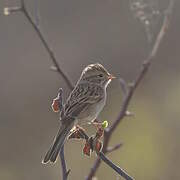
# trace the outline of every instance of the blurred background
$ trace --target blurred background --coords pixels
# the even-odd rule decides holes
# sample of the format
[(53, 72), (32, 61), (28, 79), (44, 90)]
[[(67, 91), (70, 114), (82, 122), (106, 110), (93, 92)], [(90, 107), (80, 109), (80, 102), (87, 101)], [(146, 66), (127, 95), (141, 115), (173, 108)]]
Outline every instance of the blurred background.
[[(65, 82), (57, 73), (50, 70), (52, 62), (34, 30), (21, 12), (14, 13), (8, 16), (3, 16), (3, 8), (16, 6), (21, 3), (16, 0), (0, 0), (0, 74), (0, 170), (0, 179), (7, 180), (29, 180), (33, 179), (54, 180), (61, 179), (61, 170), (59, 161), (54, 165), (41, 165), (42, 158), (49, 147), (58, 128), (58, 114), (52, 112), (51, 107), (52, 100), (57, 94), (58, 88), (63, 87), (66, 98), (70, 91)], [(130, 5), (130, 1), (124, 0), (93, 0), (89, 1), (81, 0), (50, 0), (25, 0), (28, 9), (33, 17), (40, 16), (40, 26), (54, 51), (61, 67), (66, 73), (73, 83), (78, 79), (83, 68), (88, 64), (97, 62), (101, 63), (112, 73), (123, 78), (130, 83), (139, 71), (141, 63), (148, 55), (150, 46), (147, 39), (147, 34), (144, 25), (135, 16)], [(107, 156), (114, 162), (119, 165), (137, 180), (159, 180), (180, 179), (179, 169), (180, 165), (180, 109), (180, 53), (179, 49), (180, 45), (180, 25), (179, 21), (180, 15), (180, 2), (176, 1), (169, 30), (148, 73), (136, 91), (131, 101), (129, 110), (135, 113), (134, 117), (124, 118), (113, 135), (110, 144), (124, 143), (123, 147)], [(75, 141), (69, 141), (64, 148), (68, 166), (72, 170), (68, 179), (84, 179), (96, 157), (94, 153), (90, 158), (82, 155), (83, 142)], [(108, 100), (106, 106), (98, 119), (107, 120), (111, 124), (116, 117), (121, 108), (122, 98), (122, 93), (119, 83), (116, 79), (108, 89)], [(117, 179), (117, 174), (103, 163), (97, 173), (98, 180), (105, 179)], [(161, 0), (156, 7), (161, 10), (167, 7), (167, 0)], [(153, 31), (155, 35), (162, 22), (161, 16)], [(95, 129), (87, 127), (89, 135), (93, 133)]]

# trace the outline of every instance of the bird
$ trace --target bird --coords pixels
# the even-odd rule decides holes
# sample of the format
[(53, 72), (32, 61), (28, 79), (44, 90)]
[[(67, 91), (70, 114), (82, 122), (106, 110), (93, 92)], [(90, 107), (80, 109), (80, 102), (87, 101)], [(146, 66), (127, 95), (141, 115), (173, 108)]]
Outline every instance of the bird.
[(64, 144), (65, 141), (72, 128), (76, 125), (80, 123), (86, 123), (93, 122), (97, 117), (102, 110), (106, 103), (107, 94), (106, 90), (111, 81), (115, 76), (111, 74), (99, 63), (94, 63), (96, 64), (91, 64), (84, 68), (79, 79), (78, 80), (74, 88), (71, 92), (69, 96), (63, 106), (63, 113), (60, 114), (60, 127), (58, 132), (53, 142), (42, 161), (43, 164), (49, 163), (55, 163), (59, 152)]

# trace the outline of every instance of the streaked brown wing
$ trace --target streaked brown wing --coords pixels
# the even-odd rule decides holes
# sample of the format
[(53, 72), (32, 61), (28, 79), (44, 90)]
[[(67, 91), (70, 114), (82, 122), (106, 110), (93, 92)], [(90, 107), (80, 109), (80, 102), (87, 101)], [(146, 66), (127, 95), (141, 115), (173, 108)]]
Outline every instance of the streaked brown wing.
[(73, 115), (73, 117), (79, 116), (77, 115), (86, 108), (88, 108), (88, 106), (98, 102), (102, 99), (104, 95), (103, 90), (100, 86), (92, 84), (86, 83), (81, 83), (83, 84), (78, 84), (74, 90), (72, 92), (67, 100), (65, 107), (65, 114), (70, 116)]

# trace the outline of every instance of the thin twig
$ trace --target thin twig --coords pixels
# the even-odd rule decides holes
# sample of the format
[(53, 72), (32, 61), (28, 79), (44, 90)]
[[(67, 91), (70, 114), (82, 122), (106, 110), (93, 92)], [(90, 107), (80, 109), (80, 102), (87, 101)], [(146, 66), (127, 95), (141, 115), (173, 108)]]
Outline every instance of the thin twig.
[(67, 170), (65, 158), (64, 151), (64, 145), (61, 149), (60, 153), (59, 154), (61, 161), (62, 172), (63, 180), (67, 180), (67, 178), (70, 172), (70, 168), (69, 170)]
[(40, 26), (40, 21), (39, 10), (38, 12), (39, 8), (39, 5), (38, 7), (39, 3), (38, 0), (34, 0), (35, 8), (34, 7), (35, 11), (35, 14), (34, 12), (35, 19), (34, 17), (35, 20), (34, 21), (36, 25), (36, 26)]
[(66, 74), (65, 73), (60, 67), (56, 57), (55, 56), (53, 50), (50, 48), (48, 43), (39, 27), (39, 26), (36, 25), (36, 24), (29, 13), (25, 5), (25, 4), (24, 0), (21, 0), (21, 11), (25, 16), (36, 32), (39, 38), (44, 46), (50, 57), (53, 63), (56, 68), (57, 72), (62, 76), (66, 83), (69, 88), (69, 89), (73, 89), (73, 85)]
[[(166, 33), (169, 26), (170, 21), (170, 17), (171, 17), (175, 1), (176, 0), (170, 0), (169, 5), (165, 14), (163, 24), (160, 30), (153, 47), (147, 59), (143, 62), (142, 67), (134, 82), (129, 86), (129, 88), (128, 92), (123, 101), (121, 108), (121, 110), (118, 116), (110, 128), (106, 131), (105, 130), (104, 139), (103, 152), (106, 153), (111, 136), (114, 131), (118, 126), (122, 119), (125, 117), (128, 106), (133, 95), (135, 91), (135, 90), (141, 81), (143, 79), (149, 68), (153, 59), (154, 59), (157, 53), (161, 43)], [(86, 180), (91, 180), (92, 178), (95, 174), (97, 170), (100, 165), (101, 161), (102, 160), (98, 157), (95, 162), (88, 175), (86, 178)]]
[[(67, 170), (65, 158), (64, 151), (64, 145), (63, 145), (59, 153), (60, 159), (61, 160), (62, 174), (63, 180), (67, 180), (68, 176), (70, 172), (70, 168), (69, 170)], [(63, 98), (63, 90), (64, 89), (60, 88), (58, 94), (58, 98), (59, 104), (60, 114), (63, 113), (64, 113)]]
[(133, 180), (133, 178), (126, 173), (123, 169), (117, 166), (104, 155), (104, 153), (100, 152), (99, 152), (98, 156), (99, 156), (101, 160), (102, 160), (109, 166), (124, 178), (127, 180)]
[(122, 147), (123, 143), (119, 143), (121, 144), (118, 144), (112, 147), (107, 147), (106, 153), (110, 153), (116, 150), (117, 150)]
[[(52, 49), (50, 48), (48, 43), (38, 25), (36, 25), (36, 24), (29, 13), (25, 5), (25, 4), (24, 0), (21, 0), (21, 11), (27, 19), (29, 23), (30, 23), (37, 34), (39, 38), (44, 46), (50, 57), (53, 63), (56, 68), (57, 72), (62, 76), (66, 83), (69, 88), (69, 89), (73, 89), (73, 86), (67, 75), (63, 72), (59, 65), (57, 60)], [(61, 163), (62, 170), (63, 180), (67, 180), (68, 175), (70, 171), (71, 170), (67, 170), (65, 158), (64, 153), (64, 146), (63, 146), (59, 154), (60, 155)]]
[[(72, 134), (68, 137), (71, 139), (84, 139), (86, 140), (84, 148), (83, 147), (83, 153), (89, 156), (90, 156), (90, 152), (96, 152), (97, 156), (102, 160), (110, 167), (115, 171), (121, 176), (127, 180), (133, 180), (133, 178), (126, 173), (123, 169), (116, 165), (109, 159), (108, 159), (102, 151), (98, 148), (97, 143), (98, 142), (101, 144), (100, 140), (99, 142), (99, 137), (100, 139), (102, 135), (103, 137), (104, 128), (102, 128), (102, 126), (98, 128), (97, 129), (96, 135), (89, 137), (85, 130), (79, 126), (71, 133)], [(122, 143), (121, 143), (110, 149), (109, 148), (109, 152), (113, 152), (112, 151), (117, 149), (121, 147), (122, 145)], [(87, 151), (84, 151), (85, 148), (86, 150), (88, 146), (90, 149), (90, 150), (87, 154)]]

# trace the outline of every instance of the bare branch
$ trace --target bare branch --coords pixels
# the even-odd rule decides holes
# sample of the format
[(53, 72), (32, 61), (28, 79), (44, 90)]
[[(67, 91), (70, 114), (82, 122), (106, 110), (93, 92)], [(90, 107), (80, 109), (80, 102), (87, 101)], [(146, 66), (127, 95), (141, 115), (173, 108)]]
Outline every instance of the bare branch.
[(34, 21), (36, 24), (36, 26), (40, 26), (40, 21), (39, 10), (38, 12), (39, 6), (38, 8), (39, 3), (38, 0), (34, 0), (35, 6), (35, 11), (34, 15), (35, 17), (35, 21)]
[(120, 143), (112, 147), (107, 147), (106, 153), (110, 153), (116, 150), (117, 150), (122, 147), (123, 143)]
[[(93, 136), (89, 137), (85, 131), (84, 129), (79, 126), (75, 129), (75, 131), (71, 133), (71, 138), (84, 139), (86, 140), (85, 148), (89, 147), (92, 151), (95, 151), (99, 158), (102, 160), (110, 167), (115, 171), (121, 176), (127, 180), (133, 180), (133, 178), (126, 173), (123, 169), (116, 165), (110, 160), (106, 157), (104, 153), (97, 147), (97, 142), (102, 143), (99, 141), (99, 137), (100, 139), (102, 135), (103, 137), (104, 128), (100, 127), (98, 127), (97, 131), (95, 136)], [(121, 147), (122, 144), (117, 144), (119, 145), (114, 146), (109, 152), (117, 149)], [(88, 153), (83, 150), (83, 153), (89, 156), (91, 154), (89, 153)]]
[[(64, 146), (62, 146), (62, 148), (59, 153), (60, 158), (61, 162), (62, 172), (63, 180), (67, 180), (68, 176), (70, 172), (70, 168), (69, 170), (67, 170), (65, 158), (64, 151)], [(64, 89), (60, 88), (58, 94), (58, 104), (60, 111), (60, 113), (64, 113), (63, 100), (63, 90)]]
[[(35, 23), (31, 17), (31, 16), (28, 11), (25, 5), (25, 4), (24, 0), (21, 0), (21, 11), (27, 19), (32, 26), (44, 46), (50, 57), (52, 61), (57, 72), (62, 76), (66, 83), (69, 88), (69, 89), (73, 89), (73, 86), (71, 82), (68, 77), (60, 67), (52, 49), (50, 48), (48, 43), (40, 29), (38, 25), (38, 24)], [(63, 146), (59, 154), (60, 155), (62, 171), (63, 176), (63, 180), (67, 180), (68, 175), (70, 171), (71, 170), (67, 170), (65, 158), (64, 153), (64, 146)], [(60, 99), (60, 103), (62, 104), (58, 104), (62, 107), (63, 107), (62, 95), (62, 88), (59, 93)]]
[(25, 4), (24, 0), (21, 0), (21, 11), (27, 19), (32, 26), (35, 31), (37, 34), (42, 43), (49, 55), (53, 63), (56, 68), (58, 73), (62, 76), (66, 83), (69, 88), (69, 89), (73, 89), (73, 85), (68, 77), (65, 73), (60, 67), (57, 59), (54, 54), (53, 50), (50, 48), (48, 43), (39, 27), (39, 26), (36, 25), (36, 24), (29, 13), (25, 5)]
[[(114, 131), (118, 126), (121, 121), (125, 116), (127, 111), (128, 106), (133, 95), (135, 91), (135, 90), (141, 81), (144, 77), (148, 70), (150, 66), (152, 61), (155, 57), (159, 49), (161, 43), (166, 33), (169, 26), (170, 21), (170, 17), (171, 17), (175, 1), (176, 0), (170, 0), (169, 5), (165, 14), (164, 21), (162, 26), (157, 37), (153, 47), (149, 55), (146, 60), (142, 63), (142, 65), (141, 69), (136, 78), (134, 82), (129, 86), (129, 90), (127, 94), (122, 103), (121, 111), (120, 112), (117, 118), (114, 122), (110, 128), (105, 131), (104, 140), (103, 152), (107, 154), (107, 150), (108, 146), (111, 136)], [(95, 174), (101, 162), (100, 158), (97, 158), (86, 179), (87, 180), (91, 180), (92, 178)]]
[(99, 152), (98, 156), (99, 156), (101, 160), (102, 160), (109, 166), (124, 178), (127, 180), (133, 180), (133, 178), (128, 175), (124, 170), (117, 166), (104, 155), (104, 153), (100, 152)]
[(127, 83), (124, 79), (120, 78), (118, 78), (119, 82), (121, 86), (122, 91), (124, 96), (126, 96), (128, 92), (129, 88)]
[(61, 161), (62, 172), (63, 180), (67, 180), (68, 176), (70, 172), (70, 168), (69, 170), (67, 170), (65, 158), (64, 153), (64, 145), (61, 149), (60, 153), (59, 154)]

